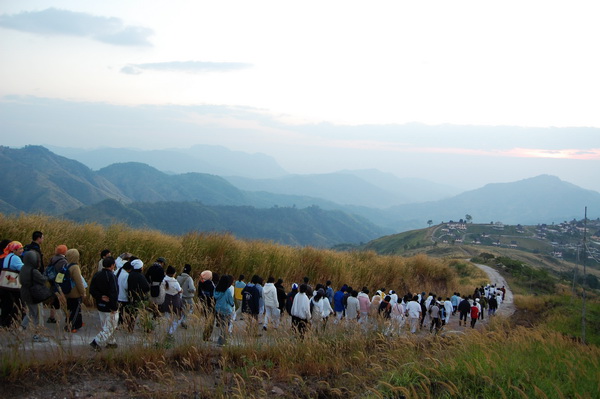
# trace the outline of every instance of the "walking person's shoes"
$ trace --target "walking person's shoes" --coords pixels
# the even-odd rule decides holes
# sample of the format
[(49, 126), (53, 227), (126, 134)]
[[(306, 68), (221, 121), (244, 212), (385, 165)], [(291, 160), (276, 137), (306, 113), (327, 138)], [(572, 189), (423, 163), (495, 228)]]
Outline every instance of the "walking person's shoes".
[(95, 342), (95, 338), (90, 344), (90, 345), (94, 351), (99, 352), (101, 349), (100, 345), (98, 345), (96, 341)]

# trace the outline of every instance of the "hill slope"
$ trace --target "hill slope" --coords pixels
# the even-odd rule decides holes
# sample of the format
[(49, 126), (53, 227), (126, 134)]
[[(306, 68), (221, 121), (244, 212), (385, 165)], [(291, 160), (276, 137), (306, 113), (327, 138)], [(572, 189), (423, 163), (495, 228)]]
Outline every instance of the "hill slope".
[(0, 147), (0, 162), (3, 171), (0, 175), (0, 199), (5, 205), (1, 208), (10, 211), (11, 207), (16, 210), (28, 212), (45, 212), (53, 214), (61, 213), (80, 206), (97, 202), (109, 198), (123, 200), (128, 200), (117, 187), (79, 162), (55, 155), (44, 147), (36, 146), (27, 146), (21, 149), (13, 149), (6, 147)]
[(96, 222), (106, 225), (117, 223), (124, 223), (132, 227), (157, 229), (172, 234), (182, 234), (193, 231), (229, 232), (240, 238), (268, 240), (283, 244), (299, 246), (312, 246), (324, 248), (341, 243), (355, 243), (366, 242), (382, 235), (384, 231), (366, 220), (338, 211), (327, 211), (315, 206), (302, 209), (277, 207), (268, 209), (262, 209), (246, 206), (209, 206), (194, 202), (158, 202), (154, 203), (140, 202), (125, 204), (112, 200), (106, 200), (100, 203), (65, 213), (65, 217), (77, 222)]

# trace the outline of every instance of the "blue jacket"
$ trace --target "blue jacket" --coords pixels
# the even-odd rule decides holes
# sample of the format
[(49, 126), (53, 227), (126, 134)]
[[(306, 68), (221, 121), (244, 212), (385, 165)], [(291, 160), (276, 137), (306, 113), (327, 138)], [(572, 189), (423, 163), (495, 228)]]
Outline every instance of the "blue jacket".
[(215, 309), (218, 314), (227, 315), (225, 316), (231, 315), (233, 311), (234, 301), (231, 291), (228, 289), (222, 292), (218, 291), (214, 291), (214, 297), (216, 302), (215, 305)]
[(337, 312), (343, 312), (344, 310), (343, 300), (344, 298), (344, 292), (340, 290), (341, 291), (337, 291), (334, 295), (334, 311)]

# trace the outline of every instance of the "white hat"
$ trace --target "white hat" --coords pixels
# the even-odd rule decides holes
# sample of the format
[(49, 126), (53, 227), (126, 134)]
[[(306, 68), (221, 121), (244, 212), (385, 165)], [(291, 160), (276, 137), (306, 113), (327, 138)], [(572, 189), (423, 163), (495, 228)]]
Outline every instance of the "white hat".
[(143, 263), (140, 259), (136, 259), (132, 261), (131, 264), (133, 266), (134, 270), (139, 270), (143, 268)]
[(481, 300), (478, 298), (475, 299), (477, 303), (478, 302)]

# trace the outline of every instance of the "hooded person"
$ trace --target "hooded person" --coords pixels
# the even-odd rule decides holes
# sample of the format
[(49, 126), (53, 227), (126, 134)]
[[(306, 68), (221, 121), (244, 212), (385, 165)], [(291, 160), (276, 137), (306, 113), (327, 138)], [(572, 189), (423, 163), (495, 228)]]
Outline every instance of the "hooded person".
[(66, 253), (67, 269), (71, 282), (71, 291), (65, 294), (67, 307), (67, 314), (65, 330), (70, 332), (75, 333), (81, 328), (83, 324), (81, 308), (82, 301), (86, 294), (84, 283), (79, 263), (80, 259), (80, 252), (76, 249), (69, 249)]
[(370, 309), (371, 301), (368, 295), (369, 291), (366, 287), (362, 287), (364, 288), (358, 294), (357, 298), (359, 302), (360, 308), (360, 318), (359, 320), (362, 324), (367, 322)]
[(279, 327), (280, 318), (279, 305), (279, 301), (277, 293), (277, 289), (275, 286), (275, 277), (270, 276), (267, 281), (263, 289), (263, 295), (265, 310), (263, 321), (263, 330), (267, 330), (268, 324), (270, 320), (275, 323), (275, 328)]
[[(61, 269), (68, 264), (65, 256), (68, 249), (66, 245), (63, 244), (56, 247), (54, 256), (51, 258), (50, 263), (46, 268), (44, 274), (48, 279), (51, 285), (56, 292), (55, 284), (54, 286), (56, 276)], [(56, 310), (60, 310), (60, 301), (56, 295), (50, 305), (50, 315), (46, 323), (56, 323)]]
[(343, 301), (344, 300), (344, 296), (348, 288), (346, 284), (344, 284), (334, 295), (334, 303), (333, 307), (336, 315), (337, 320), (341, 320), (343, 318), (345, 309)]
[(47, 342), (48, 338), (38, 335), (37, 330), (40, 326), (40, 317), (43, 307), (43, 303), (35, 303), (31, 293), (31, 289), (33, 285), (41, 285), (45, 286), (48, 280), (47, 277), (42, 274), (38, 268), (40, 263), (40, 255), (35, 251), (31, 250), (26, 252), (23, 258), (23, 264), (19, 277), (21, 284), (21, 299), (27, 307), (28, 311), (21, 324), (22, 329), (27, 329), (30, 321), (36, 330), (32, 340), (35, 342)]
[(182, 304), (183, 320), (181, 324), (182, 328), (187, 328), (187, 324), (185, 322), (188, 316), (192, 314), (194, 305), (194, 298), (196, 290), (193, 279), (190, 275), (192, 269), (190, 264), (185, 264), (183, 270), (181, 274), (177, 276), (177, 280), (182, 288)]

